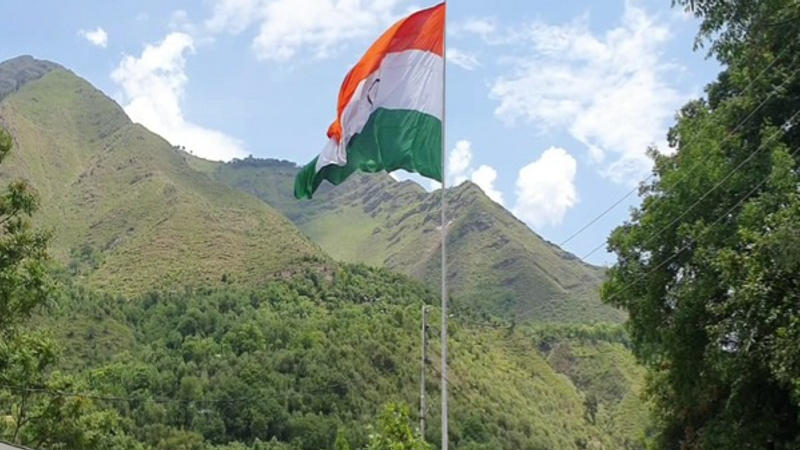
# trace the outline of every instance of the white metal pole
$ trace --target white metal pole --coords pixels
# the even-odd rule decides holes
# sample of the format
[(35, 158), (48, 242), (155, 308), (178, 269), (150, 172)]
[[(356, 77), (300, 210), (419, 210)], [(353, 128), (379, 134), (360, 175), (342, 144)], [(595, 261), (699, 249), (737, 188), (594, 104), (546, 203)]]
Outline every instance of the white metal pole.
[(443, 78), (442, 101), (442, 155), (441, 224), (441, 343), (441, 417), (442, 423), (441, 438), (441, 450), (448, 450), (448, 404), (447, 371), (448, 366), (447, 357), (447, 335), (448, 305), (446, 243), (447, 237), (446, 204), (446, 53), (447, 49), (446, 42), (447, 5), (445, 1), (445, 7), (443, 33)]
[(421, 350), (421, 376), (420, 399), (419, 413), (420, 419), (420, 435), (423, 440), (425, 440), (426, 417), (426, 366), (427, 354), (426, 350), (427, 344), (427, 314), (426, 305), (423, 304), (422, 309), (422, 313)]

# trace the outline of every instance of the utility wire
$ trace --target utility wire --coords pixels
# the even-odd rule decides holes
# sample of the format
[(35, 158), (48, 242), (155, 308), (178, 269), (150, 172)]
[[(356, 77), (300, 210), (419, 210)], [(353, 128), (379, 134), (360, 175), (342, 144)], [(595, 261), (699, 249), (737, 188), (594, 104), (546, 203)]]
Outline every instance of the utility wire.
[[(791, 122), (800, 114), (800, 111), (796, 111), (790, 118), (786, 120), (781, 128), (764, 141), (746, 158), (735, 167), (710, 189), (706, 192), (688, 208), (683, 211), (679, 216), (674, 219), (668, 224), (649, 236), (645, 242), (648, 243), (686, 215), (712, 192), (718, 188), (729, 178), (760, 151), (763, 147), (788, 126), (792, 126)], [(521, 321), (526, 320), (529, 315), (536, 311), (532, 308), (527, 312), (523, 312), (517, 316), (517, 320)], [(750, 192), (739, 202), (743, 201), (756, 189), (766, 182), (766, 178)], [(604, 243), (582, 258), (584, 259), (606, 243)], [(686, 248), (681, 248), (673, 255), (671, 259), (677, 256), (678, 253)], [(625, 286), (619, 293), (620, 293), (630, 286)], [(797, 153), (797, 149), (792, 153), (792, 157)], [(607, 300), (614, 298), (618, 294), (615, 294)], [(662, 265), (669, 261), (665, 260)], [(657, 270), (660, 266), (653, 269)]]
[[(775, 132), (766, 140), (762, 141), (760, 145), (735, 167), (730, 171), (710, 189), (706, 192), (686, 209), (678, 216), (657, 231), (651, 234), (644, 243), (644, 245), (648, 244), (655, 238), (673, 225), (682, 218), (720, 186), (758, 153), (780, 133), (786, 125), (791, 123), (798, 115), (800, 111), (796, 111), (790, 118), (786, 120), (781, 128)], [(580, 259), (585, 259), (607, 244), (602, 243)], [(682, 182), (688, 175), (699, 163), (699, 158), (679, 182)]]
[[(643, 280), (666, 264), (673, 260), (685, 250), (686, 250), (692, 245), (691, 241), (674, 252), (669, 257), (647, 272), (615, 292), (606, 300), (609, 301), (615, 298), (619, 295), (639, 282)], [(700, 237), (707, 232), (722, 219), (729, 216), (734, 210), (742, 204), (764, 184), (769, 180), (771, 173), (765, 177), (736, 203), (722, 214), (715, 220), (702, 232)], [(793, 157), (800, 151), (800, 147), (798, 147), (789, 155)]]
[[(562, 247), (594, 224), (615, 208), (639, 189), (639, 185), (645, 183), (656, 175), (652, 173), (638, 182), (636, 186), (627, 192), (603, 211), (558, 244), (559, 247)], [(730, 131), (726, 135), (720, 143), (720, 145), (729, 139), (737, 131), (759, 110), (760, 110), (785, 82), (785, 81), (774, 89)], [(768, 71), (789, 49), (791, 46), (787, 44), (770, 63), (751, 80), (742, 92), (746, 93), (762, 75)], [(596, 247), (589, 255), (597, 251)]]
[[(48, 395), (52, 397), (86, 398), (100, 401), (119, 402), (142, 402), (148, 400), (161, 404), (197, 404), (202, 405), (225, 404), (236, 404), (247, 401), (253, 401), (253, 395), (243, 397), (224, 399), (210, 399), (188, 400), (173, 398), (151, 396), (143, 398), (126, 397), (94, 394), (95, 393), (85, 392), (65, 391), (43, 387), (18, 386), (5, 384), (0, 384), (0, 389), (5, 389), (10, 391), (36, 393)], [(327, 388), (334, 384), (328, 384)]]

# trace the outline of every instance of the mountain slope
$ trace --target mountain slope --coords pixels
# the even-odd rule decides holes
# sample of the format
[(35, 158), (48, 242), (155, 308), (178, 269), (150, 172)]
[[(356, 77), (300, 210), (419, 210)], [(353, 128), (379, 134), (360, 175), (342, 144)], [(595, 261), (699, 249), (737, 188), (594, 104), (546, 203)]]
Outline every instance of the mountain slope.
[[(331, 262), (286, 218), (259, 199), (215, 181), (224, 180), (267, 199), (343, 260), (369, 259), (374, 265), (391, 265), (433, 283), (438, 277), (438, 198), (412, 183), (396, 183), (387, 176), (359, 176), (337, 189), (324, 188), (315, 202), (295, 202), (288, 188), (297, 169), (292, 163), (252, 160), (223, 166), (187, 155), (130, 120), (117, 105), (87, 83), (59, 66), (23, 57), (0, 67), (0, 86), (9, 86), (0, 102), (0, 125), (11, 132), (17, 146), (0, 167), (0, 182), (19, 177), (28, 178), (41, 194), (42, 208), (34, 221), (54, 230), (53, 251), (75, 276), (61, 272), (56, 300), (31, 321), (31, 329), (41, 325), (64, 349), (64, 357), (50, 374), (50, 382), (29, 398), (40, 404), (71, 392), (76, 401), (121, 418), (105, 421), (111, 438), (121, 431), (145, 448), (332, 448), (340, 432), (354, 448), (364, 447), (379, 406), (392, 400), (414, 405), (418, 396), (420, 312), (422, 304), (438, 305), (437, 294), (404, 276), (379, 269)], [(449, 344), (451, 438), (457, 449), (525, 448), (594, 449), (639, 448), (647, 426), (646, 410), (638, 398), (643, 376), (628, 350), (620, 327), (603, 325), (542, 328), (475, 325), (481, 318), (454, 308)], [(450, 268), (459, 304), (471, 304), (492, 311), (523, 313), (527, 305), (541, 318), (573, 321), (612, 317), (608, 311), (580, 298), (581, 288), (592, 288), (596, 269), (573, 260), (538, 237), (470, 184), (452, 190), (451, 254), (459, 257)], [(15, 414), (22, 414), (14, 387), (0, 386), (0, 438), (6, 439)], [(438, 394), (438, 343), (431, 338), (427, 393), (433, 400)], [(428, 441), (438, 441), (437, 401), (430, 402)], [(90, 435), (95, 423), (67, 417)], [(430, 307), (430, 323), (440, 323), (436, 306)], [(508, 289), (509, 304), (498, 303), (502, 288)], [(201, 289), (175, 289), (189, 283)]]
[[(115, 299), (81, 290), (68, 293), (58, 303), (60, 307), (39, 320), (65, 344), (64, 370), (85, 373), (98, 395), (134, 399), (108, 405), (130, 420), (126, 432), (154, 448), (179, 448), (159, 443), (190, 432), (197, 448), (239, 441), (255, 448), (306, 449), (332, 449), (337, 435), (343, 435), (353, 448), (366, 448), (371, 423), (383, 403), (398, 400), (416, 408), (419, 392), (420, 308), (423, 303), (437, 304), (437, 295), (403, 276), (359, 265), (333, 264), (334, 269), (324, 273), (309, 271), (250, 290), (232, 288)], [(639, 399), (644, 375), (627, 349), (621, 327), (604, 325), (551, 326), (540, 328), (493, 329), (453, 320), (449, 342), (450, 434), (453, 449), (641, 449), (648, 419), (644, 404)], [(429, 342), (430, 363), (426, 372), (429, 401), (427, 439), (435, 444), (440, 439), (439, 345), (435, 338)], [(429, 316), (432, 323), (439, 322), (439, 310), (433, 305)], [(255, 439), (274, 444), (266, 447), (254, 444)]]
[(84, 80), (57, 65), (23, 57), (0, 64), (0, 86), (9, 86), (0, 103), (0, 125), (10, 132), (15, 141), (15, 149), (0, 169), (0, 179), (26, 178), (40, 192), (42, 205), (38, 221), (54, 231), (53, 252), (58, 259), (69, 264), (71, 271), (86, 277), (91, 285), (119, 292), (136, 292), (160, 287), (180, 287), (187, 284), (219, 282), (223, 279), (245, 282), (254, 282), (272, 276), (293, 262), (318, 254), (320, 250), (279, 213), (257, 199), (213, 181), (188, 165), (181, 152), (140, 125), (132, 123), (118, 105)]
[[(603, 276), (602, 269), (587, 264), (543, 239), (499, 205), (490, 200), (477, 185), (467, 182), (449, 190), (448, 274), (454, 302), (508, 318), (576, 322), (622, 320), (622, 313), (601, 303), (596, 292)], [(385, 174), (355, 175), (335, 189), (326, 183), (311, 201), (297, 201), (292, 196), (292, 182), (299, 168), (291, 162), (248, 158), (206, 169), (215, 179), (254, 195), (281, 211), (330, 255), (340, 260), (384, 267), (410, 275), (433, 286), (437, 284), (440, 276), (439, 217), (439, 192), (429, 193), (413, 182), (397, 182)]]

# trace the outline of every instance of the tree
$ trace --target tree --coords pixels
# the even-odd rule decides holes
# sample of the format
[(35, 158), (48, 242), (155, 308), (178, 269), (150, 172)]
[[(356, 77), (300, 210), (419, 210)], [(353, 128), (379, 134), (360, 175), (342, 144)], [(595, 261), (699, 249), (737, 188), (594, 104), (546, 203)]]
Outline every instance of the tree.
[[(48, 233), (32, 230), (30, 217), (38, 207), (38, 197), (24, 180), (18, 180), (9, 184), (4, 192), (0, 193), (0, 334), (8, 333), (13, 325), (26, 318), (35, 307), (45, 302), (49, 295), (51, 284), (48, 277), (47, 262), (49, 258), (47, 253)], [(11, 150), (13, 141), (8, 134), (0, 129), (0, 163), (6, 158)]]
[(710, 44), (710, 51), (726, 68), (707, 88), (707, 98), (689, 103), (679, 111), (676, 124), (667, 135), (676, 152), (669, 157), (651, 150), (654, 160), (653, 181), (641, 187), (642, 204), (609, 238), (609, 247), (618, 257), (601, 292), (605, 301), (627, 309), (634, 353), (651, 369), (649, 390), (662, 425), (656, 444), (662, 448), (800, 448), (800, 310), (800, 176), (796, 167), (800, 157), (800, 115), (796, 115), (800, 88), (798, 70), (800, 10), (792, 0), (757, 1), (678, 0), (702, 19), (697, 45)]
[[(88, 397), (72, 393), (87, 390), (87, 386), (72, 377), (52, 372), (58, 356), (57, 345), (45, 332), (27, 330), (25, 321), (37, 307), (45, 303), (53, 293), (47, 250), (49, 234), (33, 229), (30, 217), (38, 207), (38, 197), (24, 180), (12, 182), (0, 196), (0, 418), (0, 437), (16, 443), (22, 443), (39, 448), (61, 448), (82, 449), (105, 448), (135, 449), (141, 447), (120, 431), (120, 419), (116, 411), (99, 407)], [(0, 163), (8, 155), (12, 147), (12, 138), (0, 129)]]
[(36, 393), (45, 386), (46, 379), (45, 372), (56, 359), (55, 346), (52, 340), (38, 333), (15, 333), (0, 342), (0, 383), (11, 391), (5, 395), (0, 394), (1, 404), (9, 404), (9, 420), (0, 429), (0, 434), (13, 442), (20, 442), (24, 439), (21, 434), (29, 423), (37, 417), (32, 411), (35, 407), (37, 399)]
[(410, 424), (410, 415), (408, 406), (395, 403), (389, 403), (384, 408), (377, 421), (377, 427), (370, 435), (367, 450), (428, 450), (431, 448), (412, 428)]

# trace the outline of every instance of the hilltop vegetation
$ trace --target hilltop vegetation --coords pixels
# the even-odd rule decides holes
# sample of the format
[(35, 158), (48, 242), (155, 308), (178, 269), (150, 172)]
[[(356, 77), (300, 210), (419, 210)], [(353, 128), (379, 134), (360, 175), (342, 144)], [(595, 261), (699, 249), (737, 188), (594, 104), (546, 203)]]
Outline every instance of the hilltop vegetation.
[(10, 132), (17, 147), (0, 169), (0, 180), (25, 179), (39, 192), (42, 205), (37, 218), (43, 227), (53, 231), (52, 251), (57, 260), (69, 266), (74, 275), (85, 278), (89, 285), (111, 291), (131, 293), (142, 292), (157, 286), (177, 288), (193, 284), (212, 285), (224, 279), (246, 284), (263, 281), (306, 257), (319, 253), (316, 246), (303, 237), (282, 215), (257, 199), (215, 182), (188, 166), (181, 153), (160, 137), (131, 122), (119, 106), (85, 81), (56, 65), (23, 58), (0, 64), (0, 77), (17, 80), (23, 79), (14, 75), (36, 67), (38, 78), (27, 78), (0, 102), (0, 124)]
[[(448, 241), (449, 260), (448, 277), (456, 302), (486, 313), (519, 320), (537, 320), (565, 322), (618, 321), (624, 317), (622, 313), (601, 303), (596, 291), (603, 277), (603, 270), (585, 263), (541, 238), (501, 206), (491, 200), (474, 184), (467, 182), (448, 191), (450, 225)], [(428, 193), (413, 181), (397, 182), (385, 174), (355, 175), (337, 187), (323, 185), (312, 201), (296, 201), (292, 195), (292, 182), (299, 168), (292, 162), (249, 158), (221, 165), (214, 170), (204, 168), (215, 179), (254, 195), (281, 211), (326, 252), (338, 260), (363, 263), (404, 273), (433, 286), (440, 280), (439, 221), (439, 193)]]

